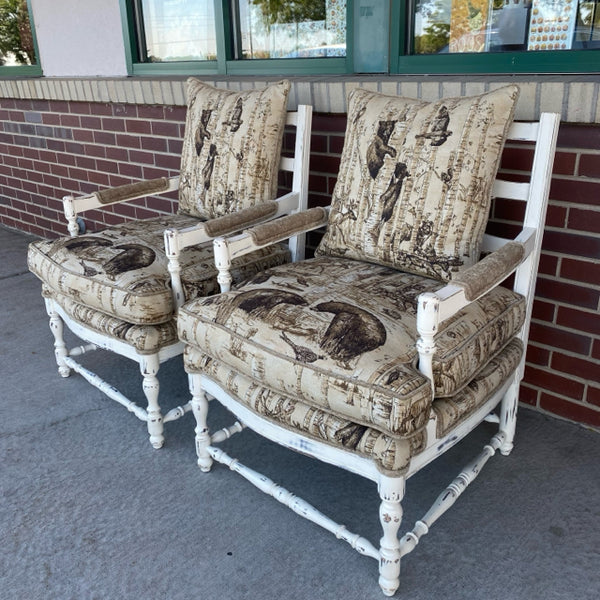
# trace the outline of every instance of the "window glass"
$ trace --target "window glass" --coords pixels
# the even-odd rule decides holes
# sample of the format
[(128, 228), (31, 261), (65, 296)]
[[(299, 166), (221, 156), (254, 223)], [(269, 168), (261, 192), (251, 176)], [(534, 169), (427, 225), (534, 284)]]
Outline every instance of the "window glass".
[(141, 42), (140, 51), (140, 60), (148, 62), (216, 60), (216, 36), (214, 6), (213, 0), (141, 0), (142, 15), (137, 14), (138, 38)]
[(27, 0), (0, 0), (0, 66), (35, 65), (37, 62), (28, 9)]
[(589, 1), (565, 0), (414, 0), (414, 54), (538, 51), (600, 48), (600, 0)]
[(346, 0), (234, 0), (232, 5), (234, 16), (234, 41), (236, 58), (245, 59), (336, 57), (346, 57)]

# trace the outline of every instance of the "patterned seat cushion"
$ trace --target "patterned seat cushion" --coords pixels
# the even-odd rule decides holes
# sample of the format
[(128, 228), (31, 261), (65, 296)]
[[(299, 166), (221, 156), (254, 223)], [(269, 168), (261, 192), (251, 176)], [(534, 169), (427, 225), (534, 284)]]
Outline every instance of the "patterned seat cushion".
[[(173, 303), (163, 237), (164, 230), (169, 227), (181, 228), (199, 223), (196, 218), (178, 215), (124, 223), (97, 233), (48, 241), (37, 241), (30, 245), (28, 255), (28, 268), (56, 293), (63, 295), (78, 303), (130, 323), (141, 324), (153, 324), (169, 322), (173, 315)], [(187, 299), (210, 295), (219, 290), (214, 263), (212, 242), (188, 248), (181, 252), (181, 278)], [(289, 252), (285, 246), (277, 246), (248, 255), (234, 265), (232, 272), (235, 281), (240, 281), (266, 268), (289, 260)]]
[(284, 128), (287, 116), (287, 100), (290, 87), (289, 81), (284, 80), (261, 89), (246, 90), (238, 92), (213, 87), (193, 78), (189, 78), (186, 124), (182, 152), (179, 185), (179, 212), (209, 220), (276, 197), (277, 180)]
[(134, 348), (140, 354), (153, 354), (166, 347), (178, 342), (176, 325), (174, 317), (164, 323), (143, 325), (130, 323), (90, 307), (80, 304), (65, 296), (57, 293), (43, 284), (43, 296), (54, 300), (74, 321), (99, 333), (125, 343)]
[(328, 227), (317, 252), (375, 262), (446, 281), (450, 280), (453, 273), (478, 261), (481, 241), (488, 218), (491, 190), (518, 94), (518, 86), (507, 86), (479, 96), (442, 99), (432, 103), (356, 89), (350, 93), (347, 126), (340, 169), (333, 195)]
[[(395, 435), (409, 436), (424, 426), (428, 418), (432, 395), (430, 383), (416, 368), (416, 303), (418, 294), (440, 288), (439, 282), (379, 265), (340, 258), (322, 257), (273, 268), (232, 292), (190, 302), (181, 308), (178, 319), (179, 338), (276, 392), (290, 395), (312, 406), (319, 406), (335, 414)], [(450, 322), (438, 338), (440, 351), (436, 363), (436, 395), (455, 395), (493, 355), (501, 351), (521, 326), (524, 311), (522, 297), (500, 287), (471, 305)]]
[[(185, 347), (184, 362), (187, 372), (204, 374), (227, 390), (233, 397), (256, 413), (292, 431), (297, 431), (315, 439), (374, 460), (379, 470), (387, 474), (398, 475), (408, 468), (411, 458), (423, 450), (432, 440), (427, 440), (426, 429), (421, 429), (408, 437), (399, 437), (336, 415), (323, 408), (308, 404), (296, 398), (277, 393), (264, 387), (259, 383), (190, 346)], [(460, 422), (468, 414), (483, 404), (504, 381), (517, 365), (522, 353), (522, 345), (518, 340), (514, 340), (480, 372), (477, 378), (453, 398), (434, 402), (434, 410), (438, 418), (438, 438), (446, 434), (452, 426)]]

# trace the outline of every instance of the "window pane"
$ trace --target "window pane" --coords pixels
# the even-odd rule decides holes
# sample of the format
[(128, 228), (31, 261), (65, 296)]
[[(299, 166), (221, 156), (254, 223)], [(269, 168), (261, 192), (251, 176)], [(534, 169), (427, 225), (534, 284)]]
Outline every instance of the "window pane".
[(593, 48), (600, 48), (600, 0), (589, 1), (565, 0), (414, 0), (414, 54), (501, 52), (563, 50)]
[(152, 62), (173, 61), (216, 60), (216, 42), (214, 8), (214, 0), (142, 0), (143, 26), (143, 36), (145, 43), (145, 56), (141, 56), (141, 60)]
[(0, 0), (0, 66), (32, 65), (37, 63), (27, 4), (26, 0)]
[(236, 40), (237, 44), (236, 57), (246, 59), (283, 58), (342, 57), (346, 54), (346, 0), (234, 0), (234, 10), (237, 22)]

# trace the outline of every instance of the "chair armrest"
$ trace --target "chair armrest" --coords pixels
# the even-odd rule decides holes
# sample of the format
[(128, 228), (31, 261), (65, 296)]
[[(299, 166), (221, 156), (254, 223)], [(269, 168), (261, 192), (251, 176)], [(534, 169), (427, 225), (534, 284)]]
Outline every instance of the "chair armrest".
[(77, 214), (84, 211), (151, 195), (158, 194), (178, 189), (179, 181), (178, 177), (161, 178), (136, 182), (99, 191), (86, 195), (77, 197), (70, 195), (63, 197), (63, 207), (65, 216), (68, 222), (68, 230), (72, 236), (78, 234)]
[(509, 242), (498, 250), (491, 253), (474, 265), (464, 270), (456, 277), (452, 279), (452, 284), (461, 288), (464, 292), (466, 300), (470, 302), (482, 296), (511, 274), (522, 261), (526, 254), (524, 245), (518, 242)]
[(324, 208), (318, 207), (282, 217), (253, 227), (236, 236), (227, 238), (219, 237), (214, 240), (216, 260), (218, 255), (224, 259), (224, 263), (230, 264), (231, 259), (241, 256), (258, 249), (284, 240), (296, 235), (324, 226), (327, 222), (328, 211)]
[(326, 208), (319, 207), (285, 216), (251, 228), (238, 235), (227, 238), (222, 236), (213, 240), (215, 264), (219, 272), (218, 279), (222, 292), (228, 291), (231, 283), (231, 276), (229, 272), (232, 262), (236, 258), (254, 251), (308, 231), (321, 227), (327, 223), (328, 213)]
[(526, 244), (513, 240), (462, 272), (449, 283), (435, 292), (428, 292), (418, 296), (417, 319), (417, 327), (419, 338), (416, 343), (419, 354), (419, 370), (431, 379), (432, 375), (432, 359), (436, 347), (434, 338), (440, 329), (442, 323), (466, 306), (491, 290), (512, 273), (528, 254)]

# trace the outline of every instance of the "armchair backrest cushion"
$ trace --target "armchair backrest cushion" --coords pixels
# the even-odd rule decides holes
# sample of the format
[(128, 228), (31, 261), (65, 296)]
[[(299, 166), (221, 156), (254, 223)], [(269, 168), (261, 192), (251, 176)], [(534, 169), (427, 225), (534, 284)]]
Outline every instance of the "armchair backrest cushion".
[(189, 78), (186, 124), (182, 151), (179, 188), (179, 212), (207, 220), (276, 198), (278, 172), (290, 85), (289, 81), (284, 80), (263, 88), (237, 92), (216, 88), (193, 78)]
[(478, 96), (441, 99), (430, 103), (418, 100), (380, 94), (363, 89), (355, 89), (350, 93), (346, 134), (339, 173), (334, 191), (327, 229), (316, 254), (342, 256), (378, 263), (445, 281), (451, 280), (452, 273), (477, 262), (489, 211), (491, 191), (519, 91), (517, 86), (511, 85)]

